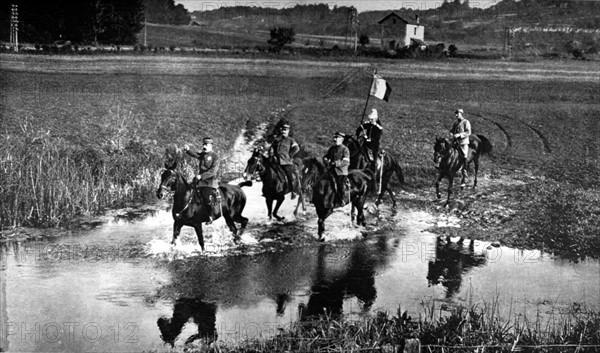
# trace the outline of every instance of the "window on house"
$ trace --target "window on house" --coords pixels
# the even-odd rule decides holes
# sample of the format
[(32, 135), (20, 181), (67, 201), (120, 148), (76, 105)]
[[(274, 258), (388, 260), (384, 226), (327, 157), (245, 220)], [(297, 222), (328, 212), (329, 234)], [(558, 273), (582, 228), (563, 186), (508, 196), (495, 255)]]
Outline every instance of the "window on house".
[(391, 20), (393, 21), (393, 24), (396, 24), (396, 19)]
[(414, 35), (417, 35), (417, 29), (415, 26), (414, 31)]

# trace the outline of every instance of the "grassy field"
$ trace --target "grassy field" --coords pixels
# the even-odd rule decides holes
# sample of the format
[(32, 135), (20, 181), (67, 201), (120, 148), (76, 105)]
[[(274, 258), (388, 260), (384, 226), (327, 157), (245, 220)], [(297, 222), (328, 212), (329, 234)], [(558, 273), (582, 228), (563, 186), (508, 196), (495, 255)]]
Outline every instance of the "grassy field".
[[(242, 129), (285, 117), (291, 120), (295, 137), (309, 154), (322, 155), (330, 143), (332, 131), (353, 132), (361, 120), (373, 68), (386, 78), (394, 90), (389, 103), (372, 98), (368, 106), (378, 108), (385, 130), (382, 146), (396, 156), (416, 197), (405, 197), (403, 205), (438, 210), (431, 198), (435, 170), (431, 164), (433, 138), (446, 133), (454, 119), (452, 111), (462, 106), (476, 133), (486, 135), (494, 145), (493, 157), (484, 158), (481, 172), (488, 183), (480, 194), (466, 194), (452, 211), (482, 215), (499, 204), (515, 208), (518, 215), (483, 231), (475, 218), (470, 221), (481, 236), (507, 240), (504, 234), (513, 227), (522, 232), (531, 226), (527, 240), (536, 245), (554, 226), (552, 212), (565, 213), (563, 207), (571, 207), (564, 225), (565, 236), (579, 239), (578, 249), (588, 246), (589, 232), (600, 226), (596, 218), (600, 167), (597, 140), (599, 134), (600, 94), (597, 88), (597, 65), (592, 62), (561, 62), (515, 63), (483, 61), (430, 61), (333, 62), (167, 56), (54, 57), (3, 55), (0, 75), (2, 110), (0, 160), (2, 187), (1, 224), (6, 227), (25, 224), (50, 226), (65, 225), (75, 215), (100, 213), (106, 208), (151, 198), (167, 144), (197, 143), (205, 134), (214, 136), (218, 150), (225, 155)], [(553, 203), (549, 219), (530, 213)]]

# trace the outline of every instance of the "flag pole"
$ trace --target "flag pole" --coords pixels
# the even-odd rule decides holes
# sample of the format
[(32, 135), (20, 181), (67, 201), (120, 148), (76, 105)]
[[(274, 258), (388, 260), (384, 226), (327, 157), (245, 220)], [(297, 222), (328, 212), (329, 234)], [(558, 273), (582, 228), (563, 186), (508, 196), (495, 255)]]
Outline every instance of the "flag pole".
[(366, 102), (364, 107), (361, 119), (359, 123), (359, 126), (364, 120), (364, 119), (370, 96), (371, 87), (372, 87), (375, 78), (376, 72), (377, 74), (377, 70), (375, 67), (373, 74), (371, 83), (369, 86), (369, 90), (367, 96)]

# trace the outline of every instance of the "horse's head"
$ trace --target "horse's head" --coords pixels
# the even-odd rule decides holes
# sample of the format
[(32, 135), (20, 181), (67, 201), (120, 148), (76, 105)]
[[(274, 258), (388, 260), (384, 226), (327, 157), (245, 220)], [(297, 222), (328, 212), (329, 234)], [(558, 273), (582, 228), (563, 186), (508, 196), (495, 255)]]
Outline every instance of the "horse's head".
[(309, 188), (313, 188), (312, 187), (314, 183), (323, 172), (324, 167), (322, 163), (321, 164), (317, 158), (311, 157), (313, 158), (307, 158), (303, 160), (303, 167), (301, 171), (301, 187), (303, 192), (307, 193)]
[(265, 169), (265, 167), (263, 159), (265, 158), (262, 153), (262, 148), (255, 148), (249, 160), (248, 161), (243, 173), (244, 180), (254, 179), (256, 174), (262, 173)]
[(359, 151), (361, 147), (361, 145), (358, 139), (351, 135), (350, 134), (346, 134), (344, 138), (343, 143), (348, 148), (351, 153), (354, 153)]
[(436, 137), (436, 140), (434, 144), (434, 156), (433, 160), (436, 165), (440, 163), (442, 156), (446, 154), (451, 146), (451, 142), (446, 138), (440, 137)]
[(174, 170), (170, 169), (165, 169), (161, 175), (161, 180), (158, 188), (156, 192), (156, 196), (160, 199), (164, 198), (167, 193), (175, 191), (178, 177), (178, 173)]

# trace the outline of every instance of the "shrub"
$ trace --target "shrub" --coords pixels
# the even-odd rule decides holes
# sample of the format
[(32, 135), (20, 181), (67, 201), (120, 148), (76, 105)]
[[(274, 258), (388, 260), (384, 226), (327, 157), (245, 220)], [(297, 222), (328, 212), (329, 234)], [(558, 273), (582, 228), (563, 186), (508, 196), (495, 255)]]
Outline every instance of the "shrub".
[(277, 48), (276, 52), (278, 52), (287, 44), (292, 44), (295, 40), (295, 30), (291, 27), (275, 27), (270, 30), (270, 39), (267, 41), (272, 47)]
[(455, 57), (457, 53), (457, 47), (453, 44), (451, 44), (448, 48), (449, 55), (452, 57)]

